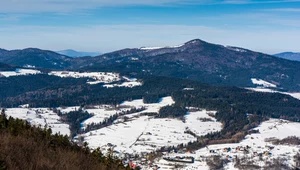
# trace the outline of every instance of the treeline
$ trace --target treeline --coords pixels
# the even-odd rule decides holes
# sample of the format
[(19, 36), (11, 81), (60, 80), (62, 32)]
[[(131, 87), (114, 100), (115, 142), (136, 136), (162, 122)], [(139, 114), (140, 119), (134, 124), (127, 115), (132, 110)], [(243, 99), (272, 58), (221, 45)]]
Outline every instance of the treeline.
[(273, 143), (271, 144), (278, 145), (293, 145), (297, 146), (300, 145), (300, 138), (295, 136), (289, 136), (289, 137), (282, 139), (273, 139), (269, 141)]
[[(48, 87), (59, 88), (70, 88), (69, 91), (70, 93), (72, 88), (73, 87), (86, 84), (87, 79), (85, 78), (75, 79), (77, 78), (61, 78), (57, 76), (52, 76), (45, 74), (38, 74), (36, 75), (18, 76), (4, 77), (0, 77), (0, 88), (2, 89), (6, 89), (0, 92), (0, 97), (1, 101), (5, 101), (5, 99), (9, 97), (13, 97), (24, 94), (24, 93), (31, 92), (41, 89), (50, 88)], [(50, 92), (48, 92), (48, 95), (50, 95)], [(31, 94), (33, 95), (34, 94), (30, 93), (27, 95)]]
[(92, 117), (94, 115), (87, 113), (89, 112), (85, 111), (81, 108), (79, 108), (78, 111), (72, 111), (67, 114), (63, 114), (59, 113), (58, 115), (62, 118), (63, 122), (68, 123), (70, 126), (71, 136), (73, 137), (80, 133), (82, 131), (81, 128), (81, 123), (85, 120)]
[(187, 111), (188, 110), (184, 107), (174, 106), (166, 106), (162, 107), (159, 111), (159, 114), (154, 117), (158, 118), (181, 118), (186, 115)]
[[(146, 109), (144, 108), (146, 107), (142, 107), (140, 108), (131, 108), (130, 110), (122, 111), (113, 115), (106, 119), (102, 122), (98, 123), (93, 123), (89, 124), (85, 127), (84, 132), (85, 133), (95, 130), (99, 129), (112, 125), (120, 116), (124, 116), (130, 114), (140, 112)], [(124, 118), (126, 122), (126, 117), (124, 117)]]
[(101, 153), (99, 149), (92, 151), (86, 146), (81, 147), (71, 142), (67, 136), (57, 135), (59, 134), (52, 135), (51, 129), (43, 129), (31, 126), (28, 122), (17, 119), (7, 118), (4, 114), (0, 114), (0, 169), (4, 170), (9, 169), (56, 169), (77, 170), (86, 169), (95, 170), (126, 169), (123, 165), (120, 160), (115, 159), (110, 156), (106, 157)]
[(158, 103), (160, 98), (164, 96), (156, 95), (158, 94), (153, 94), (151, 95), (145, 95), (143, 98), (143, 102), (146, 103)]
[[(12, 79), (8, 79), (9, 81), (5, 83), (1, 83), (1, 81), (8, 81), (0, 78), (0, 88), (6, 90), (0, 92), (0, 106), (5, 107), (17, 107), (22, 104), (26, 103), (30, 104), (30, 107), (49, 107), (83, 105), (89, 105), (106, 104), (117, 105), (126, 100), (142, 99), (143, 97), (146, 103), (150, 103), (157, 102), (161, 96), (162, 97), (170, 95), (174, 92), (193, 85), (202, 86), (207, 86), (198, 82), (186, 80), (162, 77), (141, 77), (144, 85), (132, 88), (121, 87), (107, 88), (103, 87), (102, 84), (91, 85), (87, 84), (85, 79), (72, 80), (72, 78), (66, 79), (66, 81), (59, 78), (57, 79), (53, 76), (48, 76), (50, 81), (57, 81), (55, 84), (47, 82), (47, 75), (39, 76), (19, 76), (20, 78), (16, 77)], [(41, 85), (34, 85), (31, 87), (33, 81)], [(16, 89), (22, 89), (20, 92), (16, 93)], [(69, 84), (67, 80), (71, 82)]]

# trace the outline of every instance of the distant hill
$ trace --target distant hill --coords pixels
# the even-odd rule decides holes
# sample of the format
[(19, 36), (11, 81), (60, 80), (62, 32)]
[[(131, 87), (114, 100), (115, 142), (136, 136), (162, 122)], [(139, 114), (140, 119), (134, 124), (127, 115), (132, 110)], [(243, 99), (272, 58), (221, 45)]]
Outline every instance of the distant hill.
[(36, 48), (26, 48), (28, 49), (19, 50), (15, 50), (7, 51), (9, 50), (0, 49), (0, 62), (8, 64), (15, 65), (23, 67), (35, 67), (39, 68), (56, 69), (62, 69), (70, 66), (71, 64), (71, 60), (72, 58), (67, 56), (56, 53), (52, 51), (38, 49)]
[(136, 74), (164, 76), (181, 78), (200, 81), (206, 83), (219, 85), (242, 86), (240, 87), (253, 86), (251, 78), (258, 78), (276, 85), (277, 87), (292, 90), (300, 91), (300, 63), (253, 51), (238, 47), (226, 46), (210, 43), (196, 39), (177, 46), (161, 47), (148, 47), (125, 49), (91, 58), (76, 58), (77, 61), (73, 63), (76, 68), (82, 68), (89, 71), (103, 70), (125, 72)]
[(57, 53), (68, 56), (73, 57), (79, 57), (90, 56), (92, 57), (100, 55), (102, 53), (94, 52), (81, 52), (70, 49), (65, 50), (57, 51)]
[(300, 53), (288, 52), (282, 52), (284, 53), (274, 54), (274, 56), (275, 56), (286, 59), (290, 60), (299, 61), (300, 61)]

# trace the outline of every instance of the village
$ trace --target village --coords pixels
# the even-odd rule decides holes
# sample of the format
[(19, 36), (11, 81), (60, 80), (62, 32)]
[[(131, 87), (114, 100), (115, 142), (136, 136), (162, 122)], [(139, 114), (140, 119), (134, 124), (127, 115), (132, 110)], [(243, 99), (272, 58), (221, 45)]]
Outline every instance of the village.
[[(93, 115), (81, 123), (83, 129), (94, 123), (100, 123), (105, 121), (112, 116), (118, 115), (113, 123), (100, 129), (92, 130), (74, 137), (74, 141), (80, 140), (87, 143), (91, 149), (95, 149), (99, 148), (102, 153), (122, 160), (124, 164), (132, 168), (149, 170), (156, 169), (210, 169), (211, 166), (215, 166), (213, 162), (219, 162), (226, 169), (234, 169), (235, 166), (252, 166), (263, 167), (269, 163), (280, 158), (286, 158), (282, 162), (290, 167), (297, 166), (293, 156), (298, 154), (300, 150), (300, 145), (274, 144), (273, 142), (277, 140), (300, 134), (300, 123), (287, 121), (279, 119), (271, 119), (264, 122), (258, 127), (254, 129), (239, 143), (233, 143), (213, 145), (209, 145), (198, 150), (188, 150), (185, 146), (190, 142), (197, 140), (196, 136), (201, 136), (211, 132), (221, 131), (223, 125), (213, 118), (215, 111), (208, 111), (204, 109), (196, 108), (186, 108), (190, 111), (185, 116), (184, 120), (171, 118), (155, 118), (153, 115), (157, 114), (160, 108), (166, 106), (174, 104), (173, 99), (169, 96), (160, 99), (158, 103), (145, 104), (142, 99), (130, 101), (125, 101), (116, 108), (109, 105), (90, 106), (83, 109)], [(7, 115), (29, 121), (31, 124), (51, 127), (54, 133), (57, 133), (70, 135), (69, 126), (61, 121), (59, 116), (55, 113), (53, 109), (45, 108), (29, 108), (29, 105), (21, 105), (20, 108), (10, 108), (5, 111)], [(63, 114), (67, 114), (71, 111), (79, 110), (79, 106), (58, 108)], [(129, 113), (125, 115), (119, 114), (123, 111)], [(133, 112), (130, 112), (131, 109), (137, 109)]]

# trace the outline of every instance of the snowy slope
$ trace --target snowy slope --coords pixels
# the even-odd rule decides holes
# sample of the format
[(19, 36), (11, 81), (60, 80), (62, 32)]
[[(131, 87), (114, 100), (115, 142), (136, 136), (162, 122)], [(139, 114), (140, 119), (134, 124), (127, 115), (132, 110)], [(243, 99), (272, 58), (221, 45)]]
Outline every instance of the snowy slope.
[(90, 78), (94, 80), (87, 82), (90, 84), (104, 83), (108, 83), (121, 80), (120, 79), (120, 77), (118, 73), (104, 72), (87, 72), (79, 73), (81, 72), (63, 71), (53, 71), (48, 74), (51, 75), (58, 76), (63, 78), (67, 77), (78, 78)]
[(30, 69), (17, 69), (14, 71), (4, 71), (0, 72), (0, 78), (2, 74), (5, 77), (15, 76), (30, 75), (38, 74), (42, 73), (38, 70)]
[(138, 48), (141, 50), (154, 50), (166, 48), (178, 48), (184, 46), (184, 44), (180, 44), (182, 45), (173, 46), (159, 47), (144, 47)]
[(251, 78), (252, 83), (258, 85), (265, 87), (271, 87), (276, 88), (277, 86), (276, 85), (263, 80), (254, 78)]
[[(118, 73), (108, 72), (82, 72), (62, 71), (53, 71), (47, 74), (50, 74), (48, 75), (58, 76), (62, 78), (70, 77), (75, 78), (87, 78), (91, 79), (87, 81), (88, 84), (93, 85), (101, 83), (105, 83), (105, 85), (102, 86), (104, 87), (110, 88), (117, 87), (131, 87), (140, 86), (143, 84), (134, 78), (130, 78), (123, 76), (122, 78)], [(106, 83), (110, 83), (120, 81), (120, 80), (124, 80), (126, 81), (120, 84), (108, 84)]]
[[(113, 146), (115, 151), (125, 154), (126, 153), (133, 154), (148, 153), (156, 150), (164, 146), (176, 146), (182, 143), (186, 144), (191, 141), (196, 141), (195, 137), (184, 132), (187, 130), (191, 130), (200, 136), (212, 132), (221, 130), (221, 123), (217, 122), (214, 118), (209, 116), (208, 113), (213, 114), (216, 112), (206, 111), (207, 110), (189, 112), (185, 117), (186, 121), (184, 123), (183, 120), (166, 118), (160, 119), (156, 119), (152, 116), (147, 116), (142, 113), (157, 113), (161, 107), (173, 104), (174, 102), (171, 97), (164, 97), (157, 103), (145, 104), (142, 99), (124, 102), (119, 106), (122, 108), (145, 108), (145, 110), (127, 115), (126, 114), (127, 120), (125, 121), (124, 116), (120, 117), (115, 123), (107, 127), (92, 131), (82, 135), (91, 148), (101, 147), (103, 152), (107, 152), (107, 149)], [(83, 122), (84, 125), (94, 122), (100, 122), (109, 116), (116, 114), (116, 110), (107, 110), (104, 108), (100, 108), (96, 109), (86, 109), (90, 113), (94, 112), (95, 116)], [(209, 118), (211, 121), (204, 122), (199, 118)]]
[(274, 93), (279, 93), (289, 95), (299, 100), (300, 100), (300, 93), (294, 93), (286, 92), (282, 92), (266, 88), (246, 88), (246, 89), (259, 92), (263, 92)]
[(62, 123), (59, 116), (51, 110), (46, 108), (34, 108), (30, 109), (26, 108), (8, 108), (5, 112), (7, 116), (10, 116), (14, 118), (17, 118), (28, 121), (30, 124), (44, 128), (44, 127), (51, 128), (53, 133), (53, 134), (58, 133), (62, 134), (63, 135), (70, 135), (69, 125), (67, 124)]

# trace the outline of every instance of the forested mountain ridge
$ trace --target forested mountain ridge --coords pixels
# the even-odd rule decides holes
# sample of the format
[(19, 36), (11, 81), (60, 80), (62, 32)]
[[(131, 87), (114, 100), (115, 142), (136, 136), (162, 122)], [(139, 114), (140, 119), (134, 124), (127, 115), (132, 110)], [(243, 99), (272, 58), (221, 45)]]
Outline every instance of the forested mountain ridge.
[(126, 49), (106, 54), (92, 58), (79, 58), (74, 64), (80, 64), (73, 68), (83, 68), (86, 70), (112, 70), (130, 72), (135, 72), (136, 74), (155, 75), (181, 78), (199, 81), (211, 84), (221, 85), (246, 86), (252, 86), (251, 78), (258, 78), (275, 84), (279, 87), (289, 90), (296, 91), (300, 91), (300, 74), (300, 63), (245, 49), (236, 47), (232, 47), (213, 44), (197, 39), (178, 46), (173, 47), (151, 48), (144, 47), (133, 49)]
[(255, 78), (264, 80), (276, 85), (279, 88), (290, 91), (300, 91), (300, 63), (253, 51), (237, 47), (224, 46), (210, 43), (196, 39), (178, 46), (168, 47), (158, 47), (152, 48), (148, 47), (125, 49), (109, 53), (94, 57), (87, 57), (73, 58), (65, 56), (49, 51), (36, 49), (14, 50), (10, 51), (4, 50), (0, 50), (0, 62), (22, 66), (30, 65), (38, 68), (42, 68), (66, 70), (101, 71), (114, 71), (122, 73), (131, 73), (135, 75), (153, 75), (188, 79), (216, 85), (225, 85), (245, 87), (249, 87), (254, 86), (250, 78)]
[(11, 50), (11, 51), (0, 49), (0, 62), (6, 63), (7, 64), (16, 65), (21, 67), (25, 66), (41, 68), (56, 69), (63, 69), (69, 67), (71, 64), (71, 57), (69, 57), (47, 50), (43, 50), (35, 48), (26, 48), (28, 49), (18, 50)]

